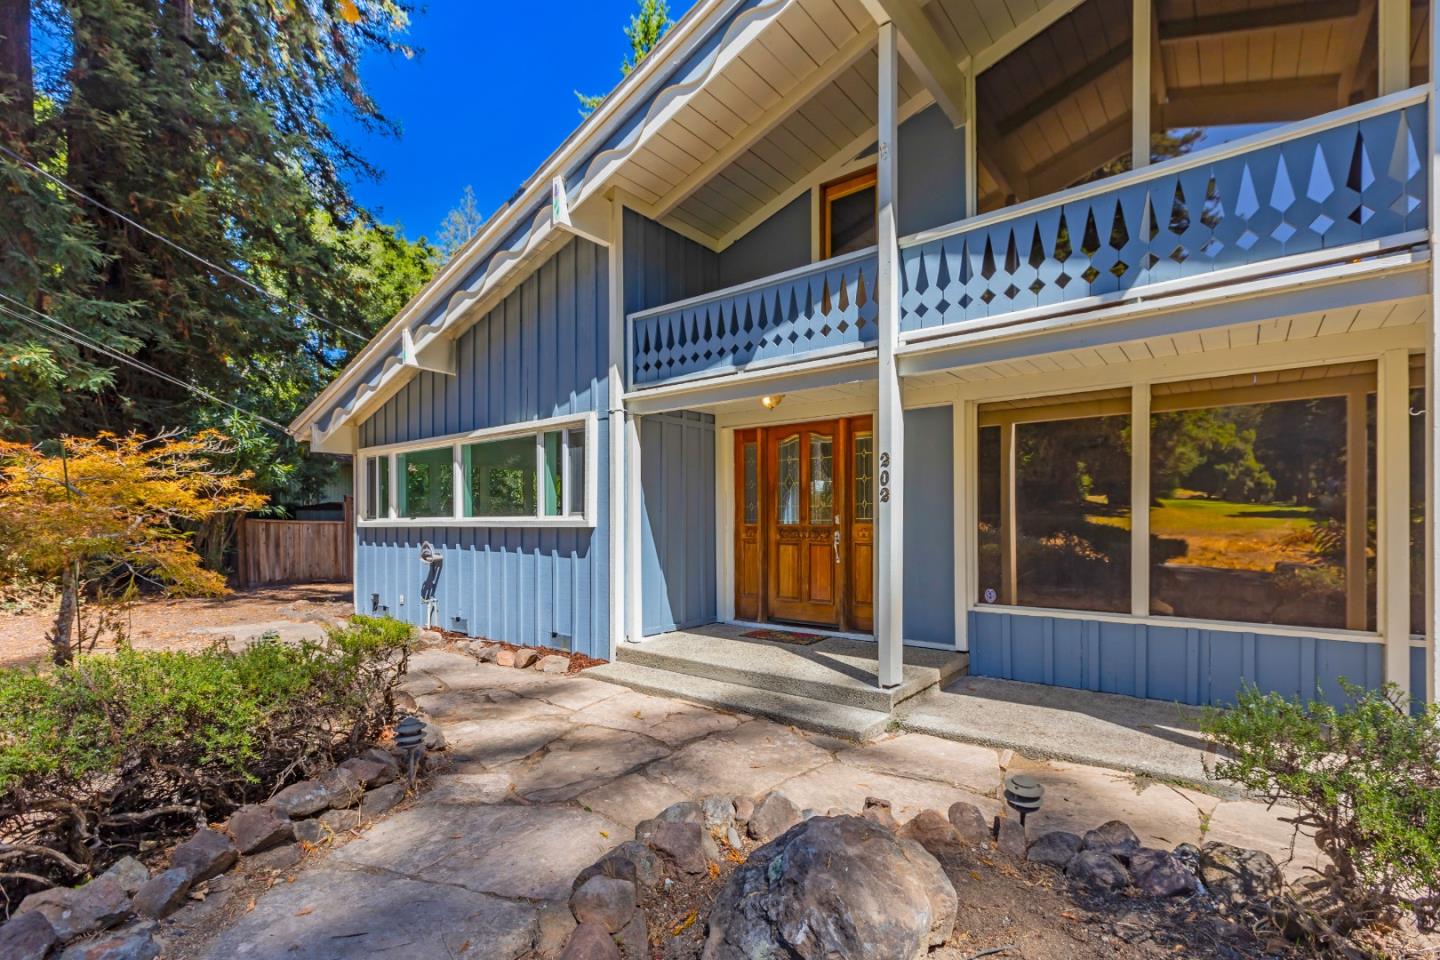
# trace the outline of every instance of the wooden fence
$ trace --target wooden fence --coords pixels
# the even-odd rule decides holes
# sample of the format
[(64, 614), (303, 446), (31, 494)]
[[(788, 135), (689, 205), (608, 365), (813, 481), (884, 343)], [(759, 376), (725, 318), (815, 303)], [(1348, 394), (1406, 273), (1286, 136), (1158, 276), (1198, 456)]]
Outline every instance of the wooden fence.
[(351, 499), (346, 497), (345, 519), (328, 521), (247, 519), (240, 521), (237, 533), (237, 580), (241, 586), (315, 582), (347, 582), (352, 579), (353, 511)]

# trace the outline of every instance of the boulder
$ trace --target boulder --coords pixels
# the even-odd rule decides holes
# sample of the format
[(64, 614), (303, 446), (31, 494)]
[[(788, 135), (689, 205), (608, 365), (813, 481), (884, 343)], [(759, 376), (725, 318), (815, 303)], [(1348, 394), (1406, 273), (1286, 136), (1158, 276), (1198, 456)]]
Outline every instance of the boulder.
[(445, 642), (445, 637), (440, 631), (431, 629), (423, 629), (416, 631), (414, 637), (414, 646), (419, 649), (423, 649), (443, 645)]
[(268, 804), (280, 813), (293, 819), (307, 817), (327, 809), (330, 802), (330, 798), (322, 783), (316, 780), (305, 780), (287, 786), (269, 799)]
[(160, 950), (153, 937), (153, 928), (148, 924), (129, 928), (97, 939), (73, 944), (62, 953), (59, 960), (152, 960), (159, 956)]
[(150, 876), (148, 868), (133, 856), (124, 856), (102, 874), (115, 880), (126, 893), (133, 896), (138, 889), (148, 880)]
[(22, 901), (16, 912), (17, 916), (37, 912), (43, 915), (61, 941), (66, 941), (117, 925), (131, 912), (129, 898), (116, 880), (103, 875), (78, 888), (57, 887), (31, 894)]
[(59, 937), (45, 915), (39, 910), (18, 915), (0, 926), (0, 956), (12, 960), (44, 960), (59, 942)]
[(619, 949), (622, 960), (650, 960), (648, 931), (644, 911), (637, 910), (631, 921), (614, 936), (614, 941)]
[(1132, 881), (1143, 895), (1161, 898), (1193, 893), (1198, 887), (1195, 875), (1171, 852), (1149, 848), (1142, 848), (1131, 855), (1129, 864)]
[(659, 825), (666, 822), (685, 822), (699, 824), (704, 824), (704, 814), (700, 804), (694, 801), (680, 801), (666, 808), (654, 817), (637, 824), (635, 831), (635, 839), (643, 843), (648, 843)]
[(424, 725), (424, 737), (423, 746), (427, 751), (436, 752), (446, 750), (447, 740), (441, 727), (434, 723), (426, 721)]
[(706, 873), (711, 863), (717, 863), (719, 859), (719, 850), (714, 840), (701, 824), (696, 823), (667, 821), (659, 823), (648, 844), (668, 862), (683, 873), (693, 875)]
[(495, 662), (502, 667), (514, 667), (516, 660), (516, 651), (508, 648), (500, 648), (496, 655)]
[(733, 826), (735, 819), (735, 807), (733, 801), (727, 796), (710, 795), (702, 798), (700, 802), (704, 826), (717, 835), (723, 835)]
[(635, 885), (631, 882), (596, 874), (572, 892), (570, 900), (571, 911), (579, 924), (593, 923), (602, 927), (612, 934), (617, 933), (631, 922), (637, 909), (637, 897)]
[(315, 845), (326, 839), (326, 832), (319, 819), (308, 819), (293, 822), (294, 837), (297, 842)]
[(577, 877), (572, 888), (576, 889), (593, 876), (602, 875), (635, 883), (639, 889), (650, 892), (658, 889), (665, 879), (665, 869), (659, 855), (647, 845), (638, 841), (627, 841), (610, 850), (599, 860), (581, 872)]
[(1282, 890), (1283, 878), (1273, 859), (1261, 851), (1245, 849), (1218, 842), (1209, 842), (1202, 846), (1200, 860), (1200, 878), (1211, 893), (1223, 903), (1232, 906), (1241, 906), (1256, 898), (1272, 897)]
[(333, 809), (347, 809), (358, 803), (364, 791), (361, 781), (352, 771), (341, 767), (331, 769), (318, 778), (329, 798), (329, 806)]
[(526, 669), (532, 666), (537, 660), (539, 655), (534, 649), (526, 648), (521, 648), (513, 652), (513, 666), (518, 669)]
[(1082, 850), (1107, 853), (1117, 857), (1126, 858), (1141, 847), (1139, 839), (1129, 825), (1119, 820), (1113, 820), (1087, 832), (1083, 837)]
[(737, 797), (734, 801), (734, 818), (737, 826), (743, 827), (747, 825), (750, 818), (753, 814), (755, 808), (755, 804), (752, 798), (746, 797)]
[(478, 641), (472, 641), (468, 649), (475, 658), (482, 663), (495, 663), (502, 648), (491, 643)]
[(1082, 844), (1082, 838), (1076, 834), (1064, 831), (1051, 831), (1041, 836), (1028, 846), (1026, 860), (1047, 865), (1063, 871), (1076, 854), (1080, 852)]
[(898, 831), (898, 835), (917, 842), (935, 857), (958, 854), (964, 847), (955, 829), (946, 816), (934, 810), (925, 810), (915, 816)]
[(1024, 859), (1027, 854), (1027, 842), (1025, 830), (1018, 818), (1005, 817), (998, 819), (996, 827), (996, 846), (1003, 853), (1016, 859)]
[(893, 815), (891, 802), (885, 799), (876, 797), (866, 797), (862, 809), (862, 816), (875, 822), (891, 830), (895, 830), (898, 825)]
[(131, 906), (138, 915), (151, 919), (163, 919), (183, 906), (192, 884), (190, 872), (184, 868), (172, 868), (150, 878), (136, 893)]
[(897, 837), (880, 824), (859, 816), (809, 819), (758, 850), (732, 874), (718, 896), (710, 914), (705, 960), (748, 960), (755, 957), (794, 957), (808, 960), (835, 957), (911, 960), (946, 940), (954, 929), (957, 901), (954, 889), (937, 860), (916, 843)]
[(294, 836), (293, 826), (289, 818), (267, 805), (249, 804), (241, 807), (232, 814), (226, 828), (240, 853), (245, 855), (254, 854), (291, 841)]
[(550, 654), (541, 658), (536, 665), (537, 669), (547, 674), (563, 675), (568, 673), (570, 666), (570, 657), (559, 654)]
[(763, 843), (773, 840), (801, 821), (801, 813), (797, 806), (783, 794), (777, 791), (773, 791), (764, 795), (757, 803), (747, 823), (747, 829), (751, 837)]
[(359, 758), (380, 764), (386, 768), (381, 778), (370, 781), (369, 786), (378, 786), (398, 779), (400, 775), (400, 769), (399, 762), (392, 753), (376, 746), (365, 751)]
[(947, 817), (960, 839), (969, 844), (977, 845), (991, 839), (990, 823), (977, 806), (968, 802), (960, 801), (951, 805), (947, 813)]
[(360, 827), (360, 813), (356, 810), (330, 810), (321, 815), (318, 819), (322, 829), (331, 834), (342, 834)]
[(392, 694), (392, 698), (395, 709), (400, 713), (405, 714), (412, 714), (418, 711), (418, 706), (417, 702), (412, 694), (403, 690), (395, 690)]
[(294, 843), (272, 848), (245, 859), (246, 866), (253, 871), (282, 871), (290, 869), (298, 865), (303, 857), (300, 847)]
[(193, 883), (199, 883), (223, 873), (236, 863), (240, 852), (228, 836), (208, 828), (201, 828), (196, 834), (173, 850), (171, 856), (171, 867), (185, 868), (190, 871)]
[(365, 792), (360, 804), (360, 813), (362, 818), (369, 819), (380, 816), (394, 807), (405, 798), (406, 790), (405, 785), (401, 783), (390, 783)]
[(362, 786), (369, 788), (393, 781), (395, 776), (392, 770), (397, 769), (393, 762), (388, 766), (377, 761), (361, 757), (352, 757), (342, 762), (339, 767), (350, 771), (355, 776)]
[(607, 931), (601, 926), (594, 924), (580, 924), (575, 929), (564, 950), (560, 955), (560, 960), (622, 960), (619, 949)]
[(567, 903), (556, 902), (549, 902), (541, 904), (537, 911), (537, 932), (534, 948), (537, 960), (555, 960), (559, 957), (577, 924)]
[(1117, 858), (1110, 853), (1098, 850), (1084, 850), (1071, 859), (1066, 868), (1066, 875), (1076, 882), (1097, 890), (1108, 891), (1121, 890), (1129, 884), (1129, 874)]

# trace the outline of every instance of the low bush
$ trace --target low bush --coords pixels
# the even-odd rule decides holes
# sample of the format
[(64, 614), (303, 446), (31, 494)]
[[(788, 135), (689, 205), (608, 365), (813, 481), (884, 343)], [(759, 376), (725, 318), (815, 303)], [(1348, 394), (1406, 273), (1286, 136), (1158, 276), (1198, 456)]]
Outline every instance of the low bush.
[(394, 717), (393, 689), (406, 670), (412, 628), (395, 620), (357, 617), (322, 642), (284, 643), (268, 638), (235, 652), (219, 647), (199, 652), (139, 651), (123, 648), (113, 655), (91, 656), (52, 670), (0, 670), (0, 887), (11, 906), (32, 890), (55, 883), (74, 884), (123, 855), (191, 831), (197, 824), (222, 818), (239, 805), (266, 798), (276, 787), (340, 760), (379, 735)]
[(1361, 924), (1393, 921), (1400, 910), (1412, 910), (1421, 927), (1433, 927), (1440, 916), (1440, 710), (1433, 703), (1412, 711), (1406, 697), (1393, 685), (1383, 690), (1366, 690), (1343, 684), (1351, 703), (1342, 711), (1322, 701), (1298, 701), (1249, 689), (1242, 691), (1233, 710), (1211, 712), (1203, 726), (1226, 752), (1211, 775), (1237, 783), (1273, 803), (1294, 806), (1296, 814), (1283, 818), (1311, 836), (1333, 863), (1324, 878), (1320, 929), (1343, 934)]

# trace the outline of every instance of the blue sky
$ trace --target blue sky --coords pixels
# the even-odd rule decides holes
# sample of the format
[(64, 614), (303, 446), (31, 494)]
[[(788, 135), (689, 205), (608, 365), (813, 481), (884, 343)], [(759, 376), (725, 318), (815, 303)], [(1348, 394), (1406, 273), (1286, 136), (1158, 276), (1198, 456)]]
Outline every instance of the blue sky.
[[(573, 91), (607, 93), (620, 79), (619, 64), (629, 45), (621, 31), (636, 8), (636, 0), (570, 0), (560, 3), (478, 3), (461, 0), (433, 0), (413, 16), (408, 42), (422, 50), (414, 59), (374, 55), (363, 66), (362, 78), (385, 112), (403, 126), (400, 139), (369, 135), (347, 122), (336, 120), (336, 128), (384, 175), (379, 182), (354, 182), (355, 196), (384, 222), (400, 224), (408, 237), (435, 237), (442, 219), (458, 202), (466, 185), (473, 185), (482, 214), (487, 216), (509, 197), (580, 121)], [(691, 0), (671, 0), (671, 18), (678, 20)]]

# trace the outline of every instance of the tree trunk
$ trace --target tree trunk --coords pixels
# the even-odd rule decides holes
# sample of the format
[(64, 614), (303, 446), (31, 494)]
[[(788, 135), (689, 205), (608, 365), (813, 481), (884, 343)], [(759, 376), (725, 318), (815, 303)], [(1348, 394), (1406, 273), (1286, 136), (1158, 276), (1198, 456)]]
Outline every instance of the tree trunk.
[(23, 151), (30, 138), (34, 123), (33, 63), (31, 45), (31, 0), (0, 0), (0, 87), (6, 90), (6, 97), (0, 104), (0, 138)]
[(57, 666), (64, 666), (71, 662), (74, 656), (74, 630), (78, 609), (79, 575), (79, 563), (67, 564), (62, 573), (61, 593), (59, 606), (50, 640), (52, 651), (52, 659)]

